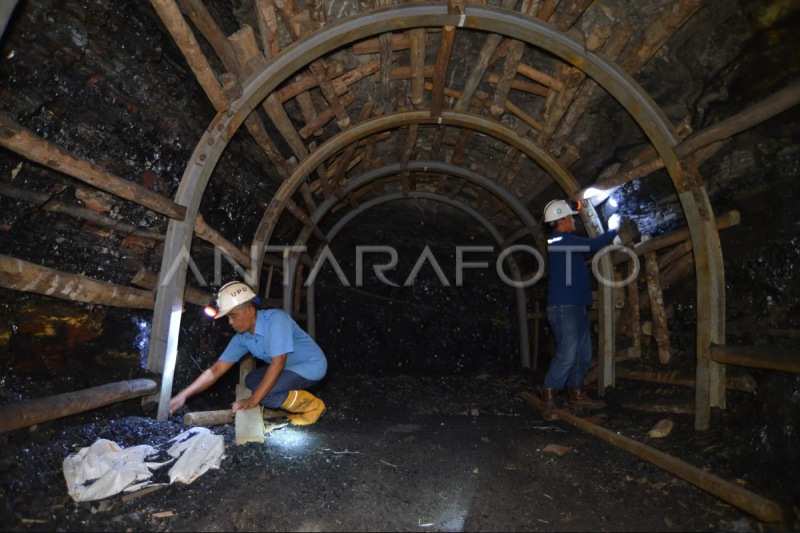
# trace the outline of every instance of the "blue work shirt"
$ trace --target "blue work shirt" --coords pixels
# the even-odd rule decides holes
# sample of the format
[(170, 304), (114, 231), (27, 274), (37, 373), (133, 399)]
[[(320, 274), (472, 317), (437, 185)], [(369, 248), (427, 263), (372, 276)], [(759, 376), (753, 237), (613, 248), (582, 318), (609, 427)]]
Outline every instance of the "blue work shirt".
[(272, 358), (286, 354), (286, 362), (284, 370), (289, 370), (311, 381), (321, 380), (327, 372), (327, 361), (323, 352), (311, 337), (297, 325), (295, 321), (284, 311), (276, 309), (258, 311), (254, 335), (249, 332), (235, 334), (219, 360), (236, 364), (247, 352), (271, 365)]
[[(591, 258), (603, 248), (611, 244), (618, 233), (612, 230), (592, 239), (577, 236), (572, 233), (555, 231), (548, 240), (549, 264), (548, 281), (549, 285), (548, 300), (548, 307), (559, 305), (593, 305), (590, 277), (590, 267), (585, 264), (586, 260)], [(573, 251), (569, 252), (564, 248), (582, 247), (581, 251)]]

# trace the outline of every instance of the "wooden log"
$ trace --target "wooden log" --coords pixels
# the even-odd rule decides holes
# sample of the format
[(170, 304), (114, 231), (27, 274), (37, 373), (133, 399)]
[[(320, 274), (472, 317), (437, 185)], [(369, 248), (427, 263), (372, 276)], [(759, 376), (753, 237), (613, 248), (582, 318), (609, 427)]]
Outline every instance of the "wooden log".
[(539, 146), (544, 147), (554, 134), (557, 127), (586, 76), (581, 70), (560, 64), (562, 75), (558, 78), (564, 80), (564, 88), (559, 92), (552, 91), (546, 98), (544, 105), (540, 111), (538, 121), (542, 124), (542, 128), (537, 137), (536, 142)]
[[(352, 47), (353, 54), (356, 55), (375, 54), (380, 53), (381, 47), (379, 38), (374, 38), (355, 43)], [(410, 47), (410, 35), (407, 33), (395, 33), (391, 35), (391, 51), (397, 51), (408, 50)]]
[[(297, 102), (301, 110), (301, 112), (307, 125), (315, 121), (318, 116), (314, 107), (310, 93), (305, 92), (297, 95)], [(320, 126), (319, 128), (312, 130), (313, 135), (320, 136), (324, 133)]]
[[(132, 285), (152, 291), (157, 291), (158, 285), (158, 275), (150, 271), (145, 267), (141, 267), (135, 276), (131, 280)], [(204, 307), (211, 305), (213, 298), (211, 294), (196, 288), (187, 286), (184, 295), (186, 301), (199, 306)]]
[(38, 136), (28, 129), (12, 120), (8, 115), (0, 112), (0, 145), (16, 153), (25, 158), (52, 169), (56, 170), (111, 194), (141, 205), (175, 220), (184, 220), (186, 208), (142, 186), (111, 174), (99, 166)]
[[(734, 116), (692, 135), (675, 147), (675, 153), (679, 160), (696, 153), (705, 148), (714, 145), (714, 150), (721, 148), (720, 143), (741, 132), (751, 128), (783, 112), (800, 103), (800, 83), (794, 83), (775, 94)], [(594, 186), (605, 190), (623, 185), (636, 179), (640, 179), (664, 167), (663, 159), (654, 158), (626, 172), (620, 173), (599, 182)], [(704, 153), (703, 158), (709, 157), (709, 153)]]
[(251, 113), (245, 120), (245, 125), (248, 131), (276, 168), (280, 176), (284, 179), (289, 179), (291, 172), (288, 163), (280, 152), (277, 146), (267, 133), (264, 125), (260, 117), (257, 113)]
[(147, 291), (116, 285), (93, 279), (82, 275), (66, 273), (0, 254), (0, 287), (12, 290), (34, 293), (70, 301), (134, 309), (154, 309), (154, 292)]
[(710, 2), (710, 0), (678, 0), (671, 8), (667, 7), (663, 15), (646, 29), (641, 39), (626, 56), (620, 64), (621, 68), (631, 75), (639, 71), (649, 60), (693, 15)]
[[(306, 139), (313, 134), (316, 135), (318, 130), (335, 118), (335, 113), (332, 108), (328, 108), (310, 121), (299, 132), (301, 138)], [(356, 99), (355, 94), (348, 92), (338, 100), (346, 108), (350, 106)]]
[[(409, 33), (410, 39), (410, 66), (412, 73), (411, 101), (413, 109), (422, 109), (424, 102), (424, 79), (426, 75), (425, 55), (426, 49), (427, 33), (424, 28), (411, 29)], [(417, 3), (422, 0), (412, 0), (412, 3)], [(433, 74), (431, 71), (431, 78)]]
[(198, 213), (195, 225), (195, 233), (197, 237), (221, 249), (229, 255), (238, 263), (245, 268), (249, 268), (251, 263), (251, 258), (225, 238), (216, 230), (208, 225), (202, 216)]
[(0, 195), (32, 203), (44, 210), (62, 213), (87, 221), (106, 229), (162, 242), (165, 240), (165, 235), (137, 227), (131, 224), (110, 217), (86, 208), (62, 203), (57, 200), (51, 200), (49, 195), (26, 189), (12, 186), (4, 183), (0, 183)]
[[(557, 412), (561, 419), (607, 442), (639, 457), (715, 496), (755, 516), (760, 520), (766, 522), (780, 522), (782, 518), (782, 510), (779, 505), (754, 494), (735, 484), (728, 482), (701, 469), (686, 463), (648, 446), (591, 423), (574, 415), (564, 408)], [(541, 409), (541, 401), (528, 393), (522, 393), (522, 398)]]
[[(333, 180), (334, 186), (340, 186), (344, 185), (346, 173), (349, 167), (358, 144), (354, 142), (345, 149), (342, 161), (339, 165)], [(358, 122), (360, 123), (368, 119), (375, 105), (375, 101), (367, 101), (359, 113)]]
[[(563, 119), (556, 130), (553, 138), (547, 148), (553, 153), (557, 155), (561, 153), (561, 148), (574, 130), (590, 103), (599, 86), (594, 80), (589, 79), (585, 81), (583, 85), (576, 95), (574, 101), (569, 107)], [(627, 44), (633, 32), (633, 26), (623, 23), (615, 27), (608, 40), (603, 54), (611, 60), (615, 61)], [(593, 39), (591, 46), (587, 38), (587, 50), (592, 51), (591, 47), (600, 45), (601, 38)]]
[(186, 14), (200, 31), (215, 51), (225, 67), (229, 71), (241, 77), (242, 69), (237, 63), (230, 45), (225, 35), (214, 20), (203, 4), (202, 0), (178, 0), (178, 3)]
[(531, 79), (554, 91), (561, 92), (564, 86), (564, 82), (556, 78), (527, 65), (520, 63), (518, 67), (518, 73)]
[(717, 363), (771, 370), (796, 373), (800, 373), (800, 353), (780, 348), (747, 346), (716, 345), (712, 343), (711, 352), (711, 359)]
[[(281, 102), (284, 103), (289, 100), (318, 86), (316, 78), (311, 74), (305, 74), (297, 77), (293, 83), (287, 85), (276, 92)], [(328, 71), (328, 75), (334, 82), (338, 94), (341, 87), (337, 85), (336, 80), (343, 75), (343, 67), (339, 61), (333, 61), (327, 64)]]
[[(455, 27), (451, 26), (445, 26), (442, 33), (435, 68), (432, 87), (432, 100), (431, 117), (440, 117), (444, 104), (444, 94), (446, 79), (446, 75), (451, 55), (455, 33)], [(438, 128), (437, 133), (441, 130), (442, 137), (444, 133), (443, 128)], [(439, 157), (437, 153), (433, 158)]]
[(195, 37), (180, 11), (174, 0), (149, 0), (157, 13), (178, 46), (192, 71), (217, 112), (225, 112), (229, 107), (229, 102)]
[[(511, 89), (519, 90), (519, 91), (540, 96), (546, 96), (549, 90), (541, 84), (531, 83), (514, 79), (511, 83)], [(491, 74), (488, 79), (489, 83), (496, 85), (500, 82), (501, 79), (499, 75)], [(506, 108), (505, 101), (503, 107)]]
[[(681, 228), (641, 242), (635, 245), (633, 250), (637, 256), (642, 256), (683, 242), (690, 239), (689, 228)], [(716, 222), (718, 230), (729, 228), (738, 225), (741, 219), (739, 212), (734, 210), (722, 215), (717, 218)], [(630, 257), (626, 254), (621, 252), (617, 252), (612, 255), (614, 265), (629, 261)]]
[[(628, 331), (628, 335), (631, 339), (632, 343), (635, 348), (640, 348), (640, 337), (641, 333), (638, 283), (635, 281), (628, 285), (628, 320), (629, 324)], [(628, 274), (631, 276), (635, 267), (632, 260), (628, 264)]]
[[(686, 372), (676, 370), (667, 372), (641, 371), (633, 370), (622, 368), (617, 368), (616, 377), (633, 381), (640, 381), (695, 388), (696, 384), (696, 377), (694, 371)], [(757, 384), (754, 378), (748, 374), (734, 376), (726, 376), (726, 388), (730, 390), (737, 390), (745, 392), (754, 392), (757, 388)]]
[(80, 391), (56, 395), (44, 398), (18, 402), (0, 406), (0, 434), (106, 406), (115, 403), (156, 393), (160, 387), (155, 381), (147, 379), (135, 379), (94, 387)]
[(693, 403), (682, 401), (655, 401), (645, 402), (632, 400), (623, 402), (622, 407), (626, 409), (653, 413), (668, 414), (680, 414), (694, 416), (695, 412), (695, 407)]
[[(374, 134), (369, 136), (364, 152), (364, 156), (358, 170), (358, 175), (362, 174), (370, 170), (370, 166), (372, 161), (372, 157), (374, 153), (375, 146), (378, 140), (378, 134)], [(378, 114), (373, 108), (373, 113), (377, 116)]]
[(658, 258), (658, 267), (660, 272), (663, 272), (665, 268), (692, 251), (693, 247), (691, 239), (677, 245)]
[[(261, 406), (260, 405), (252, 409), (236, 411), (234, 416), (235, 428), (235, 445), (242, 445), (251, 442), (256, 442), (263, 443), (265, 440), (265, 432)], [(236, 386), (236, 400), (238, 401), (250, 398), (253, 392), (241, 383)]]
[[(454, 151), (453, 159), (453, 163), (457, 165), (462, 165), (464, 161), (464, 155), (467, 143), (474, 132), (474, 131), (470, 129), (462, 128), (459, 135)], [(468, 112), (471, 114), (480, 114), (480, 113), (488, 99), (489, 95), (480, 91), (474, 92), (474, 98), (469, 107)]]
[(226, 409), (222, 410), (188, 413), (183, 416), (183, 425), (196, 425), (207, 426), (226, 425), (234, 422), (234, 416), (231, 412), (231, 409)]
[(549, 21), (553, 15), (560, 1), (561, 0), (544, 0), (544, 1), (537, 16), (540, 20)]
[(262, 48), (266, 59), (270, 59), (277, 55), (280, 51), (280, 45), (277, 21), (277, 15), (275, 11), (273, 0), (254, 0), (254, 8), (259, 26), (259, 31), (262, 42)]
[(594, 0), (570, 0), (566, 8), (561, 11), (554, 25), (562, 32), (567, 32), (575, 23), (589, 6), (589, 5)]
[[(659, 279), (659, 274), (656, 255), (655, 253), (650, 253), (645, 255), (646, 277), (649, 296), (652, 310), (654, 335), (656, 339), (658, 347), (658, 354), (661, 364), (666, 364), (670, 361), (672, 354), (668, 328), (664, 308), (662, 289)], [(643, 242), (647, 236), (643, 236)]]

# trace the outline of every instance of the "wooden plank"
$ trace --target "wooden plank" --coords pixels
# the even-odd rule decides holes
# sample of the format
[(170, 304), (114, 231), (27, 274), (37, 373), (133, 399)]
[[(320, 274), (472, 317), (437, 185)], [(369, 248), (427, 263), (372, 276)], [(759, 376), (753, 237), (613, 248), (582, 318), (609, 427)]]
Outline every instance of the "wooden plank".
[[(265, 440), (265, 431), (261, 407), (260, 405), (255, 408), (246, 410), (240, 410), (235, 412), (235, 445), (242, 445), (251, 442), (256, 442), (263, 443)], [(252, 396), (252, 393), (245, 385), (239, 384), (236, 387), (236, 401), (248, 399)]]
[(800, 352), (781, 348), (765, 347), (720, 345), (712, 344), (711, 349), (711, 360), (717, 363), (795, 373), (800, 373)]
[[(782, 518), (782, 510), (779, 505), (756, 495), (735, 484), (725, 481), (710, 473), (686, 463), (648, 446), (591, 423), (574, 415), (568, 410), (561, 408), (558, 412), (559, 418), (609, 443), (633, 454), (717, 497), (757, 517), (764, 522), (780, 522)], [(541, 400), (528, 393), (522, 393), (522, 398), (541, 409)]]
[(248, 354), (242, 358), (239, 363), (239, 382), (241, 385), (245, 385), (245, 379), (248, 374), (255, 370), (255, 361), (252, 355)]
[[(661, 364), (666, 364), (670, 361), (672, 354), (668, 329), (666, 319), (661, 285), (659, 279), (659, 274), (656, 253), (645, 254), (645, 261), (647, 285), (650, 298), (650, 302), (652, 310), (654, 335), (658, 345), (658, 353)], [(643, 236), (643, 242), (650, 236)]]
[(226, 111), (229, 107), (229, 102), (221, 87), (217, 78), (210, 66), (195, 37), (176, 4), (174, 0), (149, 0), (178, 46), (195, 76), (217, 112)]

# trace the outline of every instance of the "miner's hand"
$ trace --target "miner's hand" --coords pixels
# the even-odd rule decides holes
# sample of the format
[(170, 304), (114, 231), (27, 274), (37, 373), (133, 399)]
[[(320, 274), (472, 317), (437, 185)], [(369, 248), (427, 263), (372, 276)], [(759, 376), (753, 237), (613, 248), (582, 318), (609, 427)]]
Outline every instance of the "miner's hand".
[(170, 400), (170, 414), (174, 414), (178, 410), (184, 406), (186, 399), (182, 395), (178, 395)]
[(259, 402), (253, 400), (252, 396), (251, 398), (246, 399), (237, 401), (232, 404), (232, 414), (239, 410), (246, 410), (254, 408), (258, 406)]

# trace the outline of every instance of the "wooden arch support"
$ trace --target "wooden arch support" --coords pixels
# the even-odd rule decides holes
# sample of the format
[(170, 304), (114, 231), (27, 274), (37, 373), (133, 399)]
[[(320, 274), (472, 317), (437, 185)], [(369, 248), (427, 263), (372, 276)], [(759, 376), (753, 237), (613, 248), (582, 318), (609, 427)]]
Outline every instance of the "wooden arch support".
[[(469, 215), (487, 229), (501, 248), (503, 243), (503, 238), (492, 223), (471, 207), (448, 196), (434, 193), (415, 191), (409, 191), (407, 195), (397, 193), (381, 196), (364, 203), (341, 218), (326, 235), (328, 242), (332, 241), (345, 226), (359, 215), (372, 208), (388, 202), (404, 200), (428, 200), (443, 203), (457, 209)], [(528, 338), (527, 307), (525, 289), (521, 287), (515, 287), (519, 328), (520, 361), (523, 368), (530, 368), (530, 344)], [(315, 283), (307, 285), (307, 329), (310, 336), (315, 337)], [(518, 282), (522, 281), (521, 272), (513, 256), (509, 255), (506, 260), (509, 265), (512, 280)], [(318, 261), (326, 245), (322, 245), (319, 249), (314, 259), (314, 264)], [(284, 310), (289, 313), (291, 309), (287, 310), (285, 301)], [(290, 267), (295, 266), (290, 263)]]
[[(518, 12), (469, 3), (461, 14), (451, 13), (446, 3), (425, 2), (383, 7), (345, 18), (315, 31), (266, 63), (244, 84), (242, 97), (232, 102), (227, 112), (214, 119), (198, 144), (186, 169), (174, 201), (187, 208), (184, 222), (170, 221), (161, 270), (175, 266), (175, 277), (157, 294), (148, 365), (163, 372), (158, 418), (167, 420), (179, 337), (183, 292), (188, 264), (181, 260), (190, 246), (194, 221), (207, 183), (227, 144), (248, 116), (264, 99), (297, 70), (330, 52), (359, 40), (389, 32), (425, 27), (456, 26), (501, 34), (541, 48), (589, 75), (626, 109), (641, 127), (665, 163), (682, 203), (694, 245), (698, 288), (696, 429), (709, 428), (711, 404), (724, 406), (724, 371), (712, 365), (710, 354), (711, 342), (724, 343), (724, 279), (721, 250), (711, 207), (700, 177), (689, 160), (689, 171), (685, 169), (672, 148), (679, 143), (675, 129), (661, 110), (642, 88), (622, 69), (599, 54), (588, 52), (583, 43), (544, 22), (520, 16)], [(300, 182), (291, 179), (284, 183), (268, 209), (267, 216), (278, 218)], [(613, 365), (613, 352), (603, 355)]]

